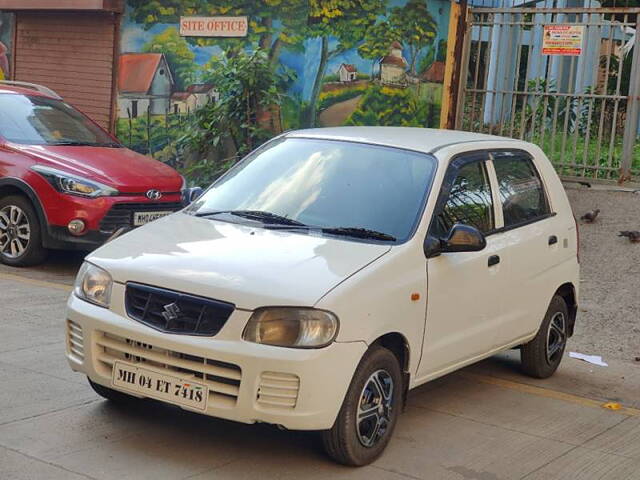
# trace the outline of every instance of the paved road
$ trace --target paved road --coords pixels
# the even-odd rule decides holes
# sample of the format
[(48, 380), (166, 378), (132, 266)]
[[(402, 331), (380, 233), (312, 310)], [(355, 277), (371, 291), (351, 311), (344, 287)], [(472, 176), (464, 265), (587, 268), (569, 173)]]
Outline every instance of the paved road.
[[(640, 246), (621, 244), (608, 230), (640, 218), (614, 219), (603, 213), (602, 224), (583, 228), (584, 291), (588, 294), (581, 317), (583, 323), (569, 347), (575, 350), (593, 349), (587, 353), (617, 352), (620, 358), (605, 356), (611, 365), (605, 369), (566, 357), (557, 375), (546, 381), (535, 381), (519, 374), (516, 352), (506, 353), (413, 390), (388, 451), (373, 465), (359, 469), (341, 468), (324, 459), (315, 434), (281, 431), (265, 425), (247, 426), (205, 417), (146, 401), (125, 409), (97, 398), (81, 375), (72, 373), (64, 361), (63, 306), (82, 256), (58, 253), (44, 268), (21, 270), (0, 267), (0, 413), (0, 479), (255, 479), (322, 479), (326, 478), (494, 480), (499, 479), (640, 479), (640, 364), (629, 359), (637, 341), (628, 329), (637, 326), (637, 294), (620, 287), (634, 281), (637, 256)], [(617, 202), (622, 202), (626, 213), (631, 197), (601, 196), (601, 192), (571, 193), (577, 211), (596, 199), (612, 210)], [(635, 265), (606, 256), (610, 250), (635, 260)], [(623, 405), (619, 411), (603, 408), (604, 403), (612, 401)], [(615, 295), (617, 308), (607, 308), (608, 296)], [(601, 271), (610, 264), (619, 270), (610, 273)], [(610, 342), (622, 344), (622, 351)]]

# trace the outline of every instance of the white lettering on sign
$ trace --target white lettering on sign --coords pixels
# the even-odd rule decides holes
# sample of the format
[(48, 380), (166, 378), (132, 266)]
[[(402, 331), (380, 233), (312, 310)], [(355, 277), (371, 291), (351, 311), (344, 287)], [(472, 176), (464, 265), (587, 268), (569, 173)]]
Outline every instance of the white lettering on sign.
[(243, 37), (247, 36), (248, 30), (248, 19), (245, 15), (240, 17), (181, 17), (180, 22), (180, 36), (217, 37)]

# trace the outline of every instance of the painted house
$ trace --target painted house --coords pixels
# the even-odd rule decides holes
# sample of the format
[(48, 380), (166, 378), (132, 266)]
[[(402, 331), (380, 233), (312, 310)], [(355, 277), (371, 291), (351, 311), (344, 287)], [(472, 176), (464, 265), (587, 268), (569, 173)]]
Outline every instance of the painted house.
[(196, 108), (200, 108), (205, 105), (212, 101), (216, 102), (219, 98), (219, 92), (215, 89), (213, 84), (203, 83), (199, 84), (193, 84), (188, 86), (185, 91), (195, 96), (196, 102)]
[(187, 114), (197, 109), (197, 97), (193, 93), (187, 92), (176, 92), (171, 95), (170, 108), (170, 113), (175, 114)]
[(444, 83), (445, 71), (445, 62), (439, 61), (434, 61), (429, 67), (426, 71), (422, 74), (421, 79), (426, 82), (440, 83)]
[(174, 84), (172, 75), (164, 54), (156, 53), (125, 53), (120, 56), (118, 72), (118, 102), (120, 118), (137, 117), (146, 114), (148, 109), (151, 115), (166, 114), (170, 107), (171, 94)]
[(338, 72), (339, 80), (344, 83), (353, 82), (357, 80), (357, 69), (354, 64), (350, 64), (342, 63), (339, 68)]
[(384, 57), (380, 60), (380, 80), (383, 85), (406, 85), (407, 81), (407, 77), (406, 72), (408, 64), (402, 53), (402, 46), (397, 40), (390, 45), (389, 54)]

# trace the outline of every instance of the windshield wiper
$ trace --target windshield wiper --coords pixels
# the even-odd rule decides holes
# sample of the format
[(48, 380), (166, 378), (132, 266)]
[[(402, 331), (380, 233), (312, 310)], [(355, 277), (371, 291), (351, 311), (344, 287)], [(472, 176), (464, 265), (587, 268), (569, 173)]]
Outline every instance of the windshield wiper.
[(244, 218), (261, 221), (266, 224), (271, 224), (304, 227), (308, 227), (304, 223), (270, 212), (255, 210), (221, 210), (219, 211), (208, 211), (195, 213), (195, 216), (200, 217), (205, 217), (223, 214), (228, 214)]
[(118, 148), (122, 146), (121, 144), (114, 142), (103, 143), (85, 142), (69, 140), (63, 140), (65, 141), (60, 141), (49, 143), (49, 145), (54, 146), (88, 146), (97, 147)]
[(328, 234), (349, 236), (357, 238), (370, 239), (389, 241), (394, 241), (398, 240), (394, 236), (381, 232), (369, 229), (357, 227), (332, 227), (328, 228), (322, 228), (321, 231)]

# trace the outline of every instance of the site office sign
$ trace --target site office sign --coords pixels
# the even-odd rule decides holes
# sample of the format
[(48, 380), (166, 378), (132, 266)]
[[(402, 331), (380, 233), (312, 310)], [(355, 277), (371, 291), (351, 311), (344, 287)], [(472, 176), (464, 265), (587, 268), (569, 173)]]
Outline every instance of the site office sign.
[(180, 35), (188, 37), (196, 36), (197, 37), (246, 37), (248, 32), (248, 19), (245, 15), (238, 17), (180, 17)]
[(549, 55), (578, 56), (582, 54), (584, 35), (584, 26), (570, 25), (544, 25), (543, 32), (543, 36), (542, 55)]

